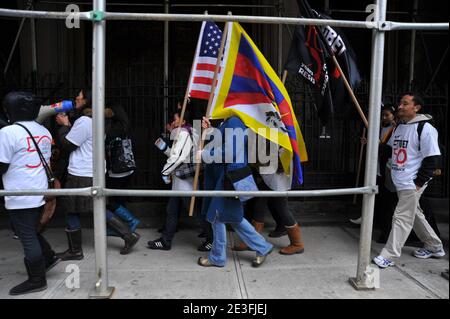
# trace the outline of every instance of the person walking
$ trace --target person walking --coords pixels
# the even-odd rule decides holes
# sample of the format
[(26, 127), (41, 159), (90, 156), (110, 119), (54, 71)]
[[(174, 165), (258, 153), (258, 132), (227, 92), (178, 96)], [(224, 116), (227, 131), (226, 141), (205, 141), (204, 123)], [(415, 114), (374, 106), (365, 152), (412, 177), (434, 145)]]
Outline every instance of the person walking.
[[(267, 242), (243, 216), (243, 204), (239, 198), (213, 197), (204, 199), (204, 208), (206, 212), (207, 220), (212, 224), (213, 234), (213, 241), (212, 248), (207, 257), (199, 257), (198, 264), (204, 267), (224, 267), (227, 259), (226, 252), (226, 224), (230, 225), (245, 244), (252, 250), (256, 252), (256, 256), (251, 263), (253, 267), (260, 267), (272, 251), (273, 245)], [(238, 133), (230, 139), (225, 136), (236, 130), (245, 131), (247, 128), (239, 117), (232, 116), (221, 123), (218, 129), (219, 134), (214, 134), (214, 138), (221, 137), (221, 141), (211, 141), (197, 156), (203, 158), (212, 156), (215, 161), (206, 160), (205, 171), (205, 190), (233, 190), (238, 182), (251, 176), (251, 170), (248, 166), (248, 139), (245, 135), (240, 138)], [(202, 123), (202, 129), (211, 129), (210, 121), (204, 117)], [(214, 147), (208, 147), (211, 143)], [(230, 162), (225, 161), (230, 158)]]
[[(50, 158), (52, 137), (49, 131), (43, 126), (34, 121), (38, 114), (40, 107), (40, 103), (32, 93), (26, 92), (11, 92), (3, 99), (3, 107), (9, 119), (11, 125), (3, 127), (0, 131), (0, 172), (5, 190), (33, 189), (40, 190), (48, 190), (48, 182), (47, 169)], [(28, 276), (27, 280), (9, 290), (9, 295), (20, 295), (45, 290), (47, 287), (46, 272), (59, 261), (50, 245), (38, 231), (38, 226), (45, 202), (44, 196), (39, 195), (35, 196), (5, 196), (5, 206), (13, 226), (22, 244), (25, 257), (24, 262)]]
[(387, 144), (392, 148), (391, 159), (392, 168), (391, 172), (392, 180), (396, 188), (398, 196), (398, 202), (394, 212), (390, 234), (386, 244), (379, 255), (373, 258), (373, 262), (381, 268), (385, 268), (395, 265), (393, 259), (401, 256), (402, 249), (412, 229), (413, 229), (420, 240), (424, 243), (424, 247), (414, 251), (413, 255), (418, 258), (443, 257), (445, 253), (442, 243), (427, 221), (419, 204), (420, 197), (435, 174), (440, 165), (441, 157), (438, 141), (438, 131), (428, 122), (432, 117), (424, 114), (418, 114), (424, 104), (421, 97), (413, 93), (406, 93), (401, 99), (398, 109), (399, 122)]

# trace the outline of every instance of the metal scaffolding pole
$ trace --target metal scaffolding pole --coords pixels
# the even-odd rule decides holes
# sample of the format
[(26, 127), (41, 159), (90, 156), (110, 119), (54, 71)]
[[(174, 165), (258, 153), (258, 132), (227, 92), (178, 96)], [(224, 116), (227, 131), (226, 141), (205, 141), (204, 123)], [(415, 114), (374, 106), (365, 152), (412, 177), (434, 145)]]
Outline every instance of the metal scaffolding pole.
[[(277, 51), (278, 59), (278, 75), (281, 79), (281, 77), (283, 70), (283, 25), (279, 23), (278, 28), (278, 53)], [(282, 16), (283, 8), (283, 2), (284, 1), (280, 0), (278, 2), (278, 16), (280, 17)]]
[[(167, 21), (201, 22), (207, 20), (212, 20), (216, 22), (229, 22), (252, 23), (300, 25), (331, 26), (350, 28), (375, 29), (380, 29), (384, 31), (403, 30), (449, 30), (449, 22), (437, 23), (412, 23), (385, 21), (381, 26), (376, 23), (368, 21), (342, 20), (311, 19), (303, 18), (277, 17), (264, 16), (216, 15), (209, 15), (206, 17), (202, 14), (173, 14), (151, 13), (133, 13), (103, 12), (103, 20)], [(52, 19), (66, 19), (70, 13), (62, 12), (35, 11), (0, 9), (0, 16), (9, 17), (20, 17)], [(91, 20), (91, 12), (80, 12), (78, 15), (81, 20)]]
[(295, 191), (207, 191), (205, 190), (189, 191), (145, 190), (111, 189), (105, 188), (101, 191), (97, 188), (92, 187), (84, 188), (65, 189), (33, 190), (9, 190), (11, 191), (0, 190), (0, 196), (42, 195), (63, 196), (69, 195), (78, 196), (92, 196), (94, 192), (95, 195), (114, 196), (120, 196), (173, 197), (184, 197), (188, 196), (205, 197), (228, 197), (243, 196), (266, 197), (307, 197), (330, 196), (338, 196), (356, 194), (367, 194), (376, 193), (377, 189), (373, 186), (366, 186), (368, 187), (330, 189)]
[[(416, 34), (416, 30), (411, 30), (410, 54), (409, 77), (408, 86), (409, 86), (409, 90), (412, 90), (412, 85), (414, 78), (414, 72), (415, 52)], [(413, 9), (413, 16), (414, 18), (417, 14), (418, 6), (418, 0), (414, 0)]]
[[(168, 81), (169, 73), (169, 22), (165, 20), (164, 25), (164, 79), (163, 83), (164, 87), (163, 91), (164, 97), (163, 123), (162, 124), (162, 132), (165, 132), (166, 130), (165, 126), (168, 121), (169, 99), (169, 79)], [(169, 12), (169, 0), (165, 0), (164, 5), (165, 13), (168, 14)]]
[[(378, 148), (381, 106), (383, 75), (384, 47), (385, 43), (385, 33), (381, 30), (372, 30), (372, 51), (370, 83), (369, 114), (369, 120), (366, 159), (365, 179), (364, 186), (376, 185), (376, 176), (378, 157)], [(363, 194), (362, 213), (362, 220), (360, 232), (360, 238), (356, 278), (350, 278), (350, 283), (357, 289), (374, 289), (377, 283), (375, 283), (376, 273), (380, 270), (375, 266), (370, 266), (373, 219), (374, 212), (375, 194)], [(383, 24), (386, 16), (386, 0), (377, 0), (376, 7), (375, 20)]]
[(65, 196), (69, 195), (76, 196), (90, 196), (94, 195), (115, 196), (161, 197), (184, 197), (188, 196), (205, 197), (228, 197), (243, 196), (266, 197), (308, 197), (331, 196), (338, 196), (356, 194), (369, 194), (376, 193), (377, 189), (375, 186), (366, 186), (364, 187), (352, 188), (330, 189), (295, 191), (208, 191), (204, 190), (190, 191), (145, 190), (111, 189), (105, 188), (101, 191), (95, 187), (67, 189), (31, 190), (0, 190), (0, 196), (14, 196), (37, 195)]
[[(93, 121), (93, 189), (97, 188), (101, 190), (105, 187), (105, 168), (104, 145), (104, 112), (105, 90), (105, 45), (106, 23), (103, 19), (103, 13), (105, 9), (105, 0), (94, 0), (93, 23), (93, 44), (92, 73)], [(96, 281), (95, 286), (90, 294), (90, 298), (110, 298), (115, 288), (108, 286), (107, 256), (106, 225), (106, 199), (101, 192), (97, 193), (94, 189), (93, 195), (98, 195), (93, 197), (94, 228), (95, 250), (95, 269)]]
[[(30, 22), (31, 42), (31, 47), (32, 67), (32, 85), (33, 93), (37, 94), (37, 55), (36, 36), (35, 19), (31, 17)], [(31, 4), (31, 5), (31, 10), (35, 9), (33, 4)]]

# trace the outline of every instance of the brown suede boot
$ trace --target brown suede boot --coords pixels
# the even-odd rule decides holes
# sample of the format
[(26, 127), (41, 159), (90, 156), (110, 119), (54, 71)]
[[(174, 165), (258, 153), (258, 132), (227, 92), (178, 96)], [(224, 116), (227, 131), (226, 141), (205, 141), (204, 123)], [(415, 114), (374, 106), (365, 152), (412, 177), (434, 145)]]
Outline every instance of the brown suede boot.
[[(251, 250), (244, 242), (240, 242), (231, 248), (233, 249), (231, 250), (238, 251), (249, 251)], [(251, 224), (253, 225), (256, 231), (261, 235), (264, 229), (264, 223), (258, 222), (254, 220), (252, 220)]]
[(298, 224), (296, 224), (292, 227), (286, 227), (289, 239), (290, 239), (290, 245), (280, 250), (280, 254), (289, 255), (295, 254), (299, 254), (304, 252), (304, 245), (302, 241), (301, 236), (300, 228)]

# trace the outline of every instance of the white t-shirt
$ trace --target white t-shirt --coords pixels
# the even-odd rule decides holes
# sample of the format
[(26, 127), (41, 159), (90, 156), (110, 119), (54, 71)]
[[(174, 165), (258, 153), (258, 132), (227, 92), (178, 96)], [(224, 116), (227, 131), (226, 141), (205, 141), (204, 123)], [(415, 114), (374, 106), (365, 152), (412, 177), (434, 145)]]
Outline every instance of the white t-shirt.
[[(34, 144), (26, 130), (18, 125), (10, 125), (0, 129), (0, 162), (9, 163), (9, 167), (6, 173), (2, 177), (4, 188), (6, 190), (33, 189), (48, 189), (48, 185), (46, 173)], [(33, 121), (18, 122), (27, 127), (34, 137), (48, 165), (50, 160), (51, 152), (52, 136), (48, 130), (43, 126)], [(39, 207), (45, 204), (44, 196), (40, 195), (36, 196), (5, 196), (5, 205), (6, 209), (22, 209)]]
[(417, 131), (418, 122), (410, 124), (400, 124), (393, 133), (388, 143), (392, 148), (392, 154), (391, 161), (392, 169), (391, 174), (393, 182), (396, 187), (397, 191), (404, 190), (416, 189), (414, 182), (417, 176), (418, 171), (424, 158), (431, 156), (441, 155), (438, 143), (438, 131), (430, 124), (425, 122), (420, 140), (420, 152), (418, 147), (419, 141)]
[(66, 135), (66, 139), (78, 147), (77, 149), (71, 152), (69, 160), (68, 173), (74, 176), (87, 177), (93, 177), (93, 157), (92, 134), (92, 118), (85, 116), (78, 118), (75, 122), (69, 133)]

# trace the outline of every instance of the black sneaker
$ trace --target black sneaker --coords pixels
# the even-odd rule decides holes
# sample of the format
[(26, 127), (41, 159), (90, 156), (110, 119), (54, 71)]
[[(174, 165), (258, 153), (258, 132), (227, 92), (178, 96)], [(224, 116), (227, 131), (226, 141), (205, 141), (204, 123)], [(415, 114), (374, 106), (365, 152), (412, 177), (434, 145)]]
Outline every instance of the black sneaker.
[(201, 238), (206, 238), (207, 237), (207, 233), (206, 232), (202, 232), (196, 237)]
[(211, 250), (212, 248), (212, 242), (211, 242), (207, 240), (205, 242), (200, 245), (197, 249), (198, 251), (207, 252)]
[(163, 238), (160, 238), (153, 241), (149, 241), (148, 244), (147, 248), (157, 250), (169, 250), (171, 249), (171, 245), (166, 242)]

